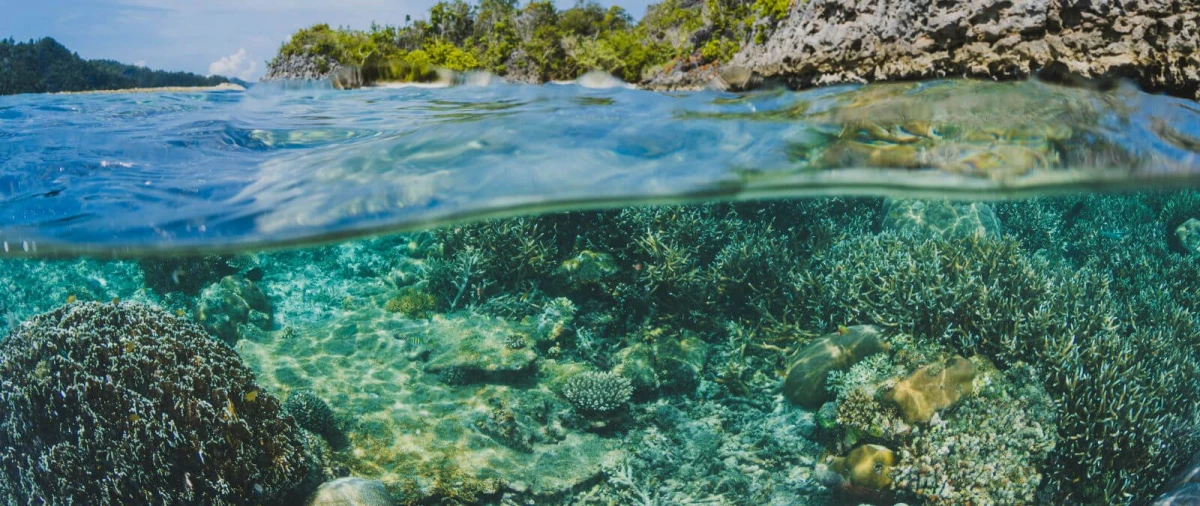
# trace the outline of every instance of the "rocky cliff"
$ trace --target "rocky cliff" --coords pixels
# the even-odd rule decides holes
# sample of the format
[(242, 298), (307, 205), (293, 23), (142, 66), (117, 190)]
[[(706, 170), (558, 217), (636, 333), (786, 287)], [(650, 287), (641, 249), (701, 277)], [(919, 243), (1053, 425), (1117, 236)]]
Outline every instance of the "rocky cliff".
[(327, 79), (337, 75), (342, 66), (337, 61), (317, 55), (291, 55), (286, 57), (278, 56), (269, 63), (267, 72), (261, 81), (292, 80), (316, 80)]
[(1200, 4), (1192, 0), (803, 0), (763, 45), (749, 45), (734, 57), (729, 66), (750, 69), (757, 78), (778, 79), (795, 88), (839, 83), (957, 77), (1016, 79), (1038, 74), (1051, 79), (1084, 78), (1129, 78), (1145, 89), (1200, 100)]

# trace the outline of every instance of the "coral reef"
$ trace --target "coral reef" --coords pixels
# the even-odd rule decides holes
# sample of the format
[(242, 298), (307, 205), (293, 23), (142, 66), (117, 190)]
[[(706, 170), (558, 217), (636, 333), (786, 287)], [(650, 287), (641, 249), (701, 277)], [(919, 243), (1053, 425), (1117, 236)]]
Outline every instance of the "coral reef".
[(907, 378), (899, 382), (882, 398), (899, 406), (906, 422), (927, 422), (939, 411), (953, 405), (965, 395), (971, 395), (974, 390), (972, 382), (975, 376), (975, 367), (970, 361), (960, 356), (955, 356), (943, 364), (935, 364), (922, 367)]
[(900, 459), (892, 474), (897, 489), (909, 492), (930, 503), (967, 504), (1030, 504), (1038, 501), (1037, 490), (1042, 483), (1047, 460), (1056, 443), (1056, 411), (1053, 400), (1035, 380), (1037, 371), (1023, 365), (1012, 368), (1001, 376), (997, 372), (985, 373), (986, 379), (978, 395), (964, 400), (949, 416), (934, 419), (928, 427), (915, 431), (899, 450)]
[(200, 292), (195, 311), (197, 320), (214, 336), (231, 345), (244, 335), (243, 326), (248, 325), (259, 330), (265, 331), (270, 329), (272, 320), (272, 305), (265, 293), (253, 282), (239, 276), (224, 276), (219, 283), (208, 286)]
[(831, 398), (826, 388), (826, 381), (831, 371), (847, 369), (867, 356), (887, 349), (887, 344), (880, 335), (878, 328), (866, 324), (840, 329), (836, 332), (824, 336), (808, 344), (799, 350), (788, 368), (783, 384), (783, 394), (790, 401), (810, 409), (816, 409)]
[(1154, 506), (1183, 506), (1197, 503), (1200, 499), (1200, 457), (1198, 457), (1176, 477), (1167, 484), (1167, 491), (1154, 500)]
[[(1005, 368), (1021, 362), (1038, 364), (1045, 389), (1061, 407), (1058, 444), (1047, 460), (1044, 486), (1050, 496), (1074, 502), (1127, 502), (1135, 498), (1148, 498), (1163, 479), (1162, 470), (1177, 470), (1200, 443), (1198, 403), (1189, 393), (1198, 389), (1197, 324), (1186, 287), (1197, 274), (1166, 249), (1166, 230), (1159, 221), (1159, 241), (1111, 243), (1095, 223), (1074, 227), (1079, 240), (1063, 250), (1045, 249), (1046, 254), (1068, 253), (1053, 259), (1028, 257), (1014, 240), (977, 237), (954, 239), (933, 237), (914, 242), (894, 234), (849, 238), (816, 257), (802, 290), (808, 293), (806, 314), (814, 328), (828, 328), (844, 320), (896, 326), (920, 342), (937, 343), (963, 355), (980, 353)], [(1139, 198), (1116, 197), (1095, 209), (1084, 206), (1075, 215), (1145, 216), (1147, 212), (1176, 213), (1195, 206), (1195, 200), (1181, 195), (1165, 197), (1153, 194)], [(1097, 241), (1089, 255), (1069, 253)], [(1172, 448), (1168, 451), (1129, 451), (1134, 448)], [(1143, 229), (1131, 226), (1131, 235)]]
[(201, 327), (162, 311), (135, 304), (72, 303), (30, 320), (0, 342), (0, 400), (6, 408), (0, 412), (0, 498), (7, 503), (35, 503), (51, 497), (56, 504), (204, 503), (209, 504), (285, 504), (307, 494), (306, 483), (316, 477), (316, 464), (302, 443), (298, 428), (282, 414), (278, 401), (266, 393), (232, 350), (207, 336)]
[(573, 376), (566, 381), (562, 389), (562, 394), (575, 409), (585, 414), (594, 415), (604, 415), (609, 414), (627, 405), (633, 390), (631, 382), (622, 376), (608, 372), (592, 372), (588, 371)]

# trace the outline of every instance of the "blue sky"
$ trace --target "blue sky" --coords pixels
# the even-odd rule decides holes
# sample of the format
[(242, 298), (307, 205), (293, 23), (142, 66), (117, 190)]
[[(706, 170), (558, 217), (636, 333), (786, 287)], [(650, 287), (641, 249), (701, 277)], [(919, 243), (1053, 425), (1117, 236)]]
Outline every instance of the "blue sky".
[[(155, 69), (182, 70), (204, 74), (216, 73), (250, 80), (259, 78), (265, 71), (265, 61), (271, 58), (281, 43), (295, 30), (319, 22), (365, 29), (373, 22), (400, 24), (406, 14), (421, 18), (437, 0), (9, 0), (0, 0), (0, 38), (14, 37), (19, 40), (51, 36), (85, 58), (103, 58), (145, 65)], [(649, 0), (599, 0), (604, 5), (619, 4), (636, 17), (643, 15)], [(571, 6), (574, 0), (556, 0), (561, 7)]]

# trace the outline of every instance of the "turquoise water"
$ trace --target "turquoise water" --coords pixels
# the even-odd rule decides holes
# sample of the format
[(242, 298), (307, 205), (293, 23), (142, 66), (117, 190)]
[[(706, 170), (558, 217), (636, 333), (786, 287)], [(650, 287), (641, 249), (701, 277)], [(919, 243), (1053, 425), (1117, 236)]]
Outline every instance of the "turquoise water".
[(1101, 91), (1044, 84), (943, 81), (801, 91), (663, 93), (570, 85), (332, 90), (320, 84), (258, 85), (246, 91), (0, 97), (0, 235), (7, 256), (0, 265), (0, 504), (332, 504), (339, 493), (353, 495), (357, 504), (786, 505), (873, 504), (1192, 504), (1200, 440), (1200, 105), (1125, 88)]
[(573, 85), (376, 89), (345, 93), (320, 85), (259, 85), (246, 92), (21, 96), (0, 98), (0, 154), (6, 217), (0, 235), (10, 251), (65, 251), (227, 249), (281, 245), (366, 232), (412, 230), (451, 220), (552, 210), (621, 206), (628, 203), (824, 194), (995, 197), (1100, 187), (1189, 183), (1200, 173), (1200, 114), (1195, 103), (1124, 89), (1102, 92), (1032, 83), (945, 82), (735, 95), (712, 92), (665, 94), (623, 88), (591, 89)]

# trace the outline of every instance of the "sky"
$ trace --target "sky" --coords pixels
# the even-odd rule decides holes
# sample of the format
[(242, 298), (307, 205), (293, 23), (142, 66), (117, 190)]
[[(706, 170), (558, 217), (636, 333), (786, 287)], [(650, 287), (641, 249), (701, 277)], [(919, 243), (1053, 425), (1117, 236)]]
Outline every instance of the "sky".
[[(215, 74), (255, 81), (265, 73), (267, 64), (281, 44), (297, 29), (317, 23), (366, 29), (374, 21), (384, 24), (402, 24), (406, 15), (423, 19), (435, 0), (49, 0), (0, 0), (0, 38), (12, 37), (20, 41), (50, 36), (86, 59), (109, 59), (166, 70), (181, 70), (206, 75)], [(598, 0), (605, 5), (620, 5), (636, 17), (641, 17), (650, 0)], [(574, 0), (556, 0), (560, 7), (570, 7)]]

